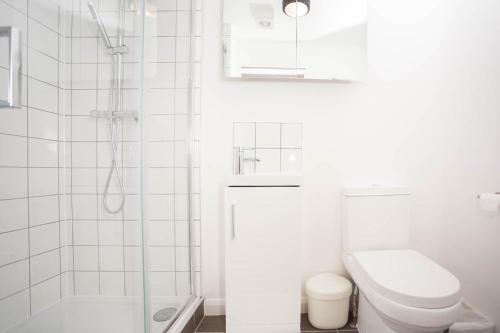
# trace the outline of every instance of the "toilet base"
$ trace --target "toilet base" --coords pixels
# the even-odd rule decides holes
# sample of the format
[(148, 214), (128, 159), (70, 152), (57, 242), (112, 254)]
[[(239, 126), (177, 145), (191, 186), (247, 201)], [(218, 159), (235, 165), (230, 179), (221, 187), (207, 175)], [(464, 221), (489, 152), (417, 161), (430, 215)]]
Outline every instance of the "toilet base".
[(359, 296), (358, 319), (357, 323), (358, 331), (361, 333), (443, 333), (443, 331), (425, 330), (418, 329), (410, 327), (388, 320), (383, 320), (376, 310), (369, 302), (364, 295), (362, 291), (360, 291)]
[(359, 296), (358, 315), (357, 326), (359, 333), (398, 333), (387, 326), (380, 317), (373, 307), (367, 300), (363, 293), (360, 290)]

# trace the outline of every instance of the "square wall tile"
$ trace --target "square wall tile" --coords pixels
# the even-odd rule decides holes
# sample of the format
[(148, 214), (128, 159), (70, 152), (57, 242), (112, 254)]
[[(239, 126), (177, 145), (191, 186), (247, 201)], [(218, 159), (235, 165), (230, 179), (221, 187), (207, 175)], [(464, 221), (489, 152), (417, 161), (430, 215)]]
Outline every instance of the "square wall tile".
[(0, 330), (3, 331), (19, 322), (25, 320), (29, 317), (30, 313), (30, 298), (29, 291), (27, 290), (0, 301)]
[(256, 148), (281, 148), (281, 123), (256, 123)]
[(158, 296), (170, 296), (175, 295), (176, 291), (175, 282), (175, 272), (151, 272), (151, 294)]
[[(186, 142), (175, 142), (175, 156), (174, 154), (175, 162), (175, 167), (188, 167), (188, 158), (187, 160), (188, 152), (188, 146)], [(195, 163), (195, 159), (193, 157), (193, 165), (197, 165)], [(194, 157), (195, 153), (193, 150), (193, 155)]]
[(141, 271), (142, 269), (141, 250), (139, 246), (127, 246), (125, 247), (124, 248), (124, 256), (125, 260), (124, 265), (125, 267), (125, 271)]
[(300, 173), (302, 170), (302, 149), (281, 149), (281, 173)]
[(60, 265), (60, 261), (59, 250), (58, 249), (51, 251), (32, 257), (30, 261), (31, 285), (36, 284), (55, 276), (61, 272), (59, 271)]
[(75, 194), (91, 194), (95, 195), (96, 191), (96, 182), (97, 174), (96, 176), (97, 168), (84, 167), (86, 168), (73, 168), (69, 170), (70, 181), (69, 182), (71, 186), (70, 191)]
[(188, 168), (176, 168), (175, 171), (175, 184), (174, 182), (175, 188), (175, 192), (178, 193), (182, 194), (186, 194), (189, 192), (188, 187)]
[(99, 241), (100, 245), (123, 245), (123, 234), (124, 236), (123, 226), (124, 222), (119, 220), (101, 220), (98, 222), (99, 234)]
[(175, 246), (175, 222), (171, 221), (158, 221), (156, 222), (149, 222), (149, 244), (152, 246)]
[(233, 127), (233, 146), (236, 147), (251, 148), (255, 148), (255, 137), (256, 139), (255, 123), (235, 123)]
[(124, 233), (124, 245), (127, 246), (139, 246), (141, 243), (141, 234), (140, 225), (138, 221), (123, 221)]
[(99, 246), (99, 269), (102, 271), (124, 271), (124, 254), (123, 247), (117, 246)]
[(256, 149), (256, 158), (260, 160), (259, 162), (256, 162), (256, 173), (273, 174), (280, 173), (281, 169), (280, 162), (281, 164), (280, 157), (280, 149)]
[(0, 135), (0, 150), (3, 154), (0, 154), (0, 166), (11, 167), (27, 167), (27, 158), (26, 154), (27, 148), (27, 139), (22, 137), (13, 136), (7, 135)]
[(172, 247), (150, 247), (150, 271), (175, 271), (175, 249)]
[(26, 228), (28, 225), (28, 199), (21, 199), (0, 201), (0, 233)]
[(29, 195), (32, 196), (55, 195), (58, 194), (59, 187), (58, 178), (58, 168), (29, 168)]
[(23, 230), (15, 231), (3, 234), (0, 234), (0, 266), (1, 266), (23, 259), (27, 258), (29, 256), (28, 247), (28, 230)]
[(153, 194), (170, 194), (174, 193), (174, 186), (176, 185), (174, 177), (174, 168), (149, 168), (147, 172), (148, 172), (148, 193)]
[[(42, 110), (53, 114), (57, 114), (58, 112), (58, 88), (44, 82), (38, 81), (34, 79), (29, 79), (28, 82), (29, 86), (28, 91), (28, 96), (30, 111), (34, 108)], [(37, 126), (41, 126), (43, 124), (34, 122)]]
[(98, 257), (98, 246), (74, 246), (74, 267), (75, 271), (98, 271), (99, 266), (98, 263), (99, 258)]
[(58, 142), (46, 140), (29, 138), (29, 167), (58, 167)]
[(72, 126), (72, 141), (96, 141), (97, 129), (97, 119), (86, 116), (71, 116)]
[(191, 291), (190, 286), (190, 273), (188, 272), (176, 272), (176, 295), (182, 296), (186, 296), (190, 295)]
[(150, 220), (174, 220), (174, 195), (148, 195), (148, 214)]
[[(58, 82), (58, 64), (57, 60), (39, 52), (31, 48), (29, 52), (28, 63), (28, 75), (33, 78), (34, 78), (43, 83), (49, 84), (49, 86), (45, 86), (45, 89), (49, 89), (53, 94), (54, 90), (54, 86), (57, 86)], [(30, 99), (30, 106), (39, 108), (38, 103), (32, 104)], [(32, 81), (29, 81), (30, 87), (30, 91), (32, 87), (33, 89)], [(44, 98), (48, 98), (52, 99), (54, 97), (44, 96)], [(47, 111), (53, 111), (53, 110), (47, 109)], [(51, 105), (53, 102), (51, 100)], [(55, 111), (57, 111), (56, 107)]]
[(74, 245), (98, 245), (98, 222), (95, 220), (73, 220), (73, 231)]
[(0, 200), (5, 199), (22, 198), (27, 196), (27, 180), (28, 180), (26, 168), (4, 168), (0, 174)]
[(138, 220), (140, 217), (140, 208), (139, 206), (140, 204), (138, 195), (134, 195), (130, 194), (126, 196), (125, 205), (123, 211), (124, 218), (128, 220)]
[[(71, 144), (72, 154), (71, 158), (73, 167), (96, 167), (96, 162), (97, 154), (96, 152), (97, 146), (95, 142), (72, 142)], [(107, 163), (102, 166), (109, 166), (109, 160), (106, 160)]]
[(28, 287), (29, 285), (29, 268), (28, 259), (24, 260), (0, 267), (0, 300), (19, 291)]
[(191, 12), (187, 11), (177, 11), (177, 28), (176, 35), (179, 36), (189, 36), (191, 28), (190, 23), (191, 25)]
[(55, 222), (59, 221), (59, 196), (45, 196), (43, 197), (34, 197), (29, 199), (29, 210), (30, 226), (35, 226), (48, 223)]
[(71, 246), (64, 246), (60, 248), (61, 266), (61, 272), (65, 272), (74, 270), (73, 269), (73, 247)]
[(177, 247), (175, 253), (176, 251), (176, 271), (182, 271), (186, 272), (190, 270), (189, 263), (189, 247), (185, 246), (187, 247)]
[(146, 35), (155, 36), (176, 36), (176, 12), (168, 11), (161, 11), (157, 13), (157, 17), (154, 19), (146, 19)]
[(189, 221), (185, 220), (186, 221), (175, 221), (175, 242), (176, 246), (189, 246), (189, 234), (190, 228)]
[(73, 274), (73, 272), (65, 272), (61, 274), (61, 294), (63, 298), (65, 297), (72, 296), (74, 295)]
[(136, 272), (125, 272), (125, 290), (126, 296), (140, 296), (142, 293), (143, 286), (142, 281), (142, 273)]
[(176, 195), (175, 196), (175, 219), (178, 220), (187, 220), (189, 216), (188, 217), (189, 210), (188, 199), (188, 195), (186, 194), (178, 194)]
[(19, 109), (12, 113), (12, 109), (4, 108), (0, 108), (0, 119), (2, 119), (2, 122), (0, 122), (0, 133), (11, 134), (16, 135), (27, 136), (27, 111), (24, 107), (21, 109)]
[(98, 199), (96, 195), (80, 195), (72, 194), (73, 219), (97, 219), (97, 201)]
[(175, 120), (174, 116), (168, 115), (152, 115), (147, 118), (147, 131), (150, 141), (163, 141), (172, 140), (175, 138), (174, 135), (176, 133)]
[(96, 90), (71, 90), (71, 115), (77, 115), (88, 116), (91, 110), (95, 110), (96, 108), (97, 99), (96, 94)]
[(59, 9), (55, 4), (49, 1), (43, 0), (30, 0), (28, 10), (28, 15), (33, 18), (42, 23), (49, 28), (54, 31), (58, 31)]
[[(123, 209), (123, 214), (114, 214), (110, 213), (105, 209), (104, 204), (104, 199), (103, 195), (98, 195), (98, 218), (104, 220), (120, 220), (124, 217), (122, 216), (127, 214), (127, 209), (132, 203), (131, 196), (125, 196), (125, 205)], [(120, 205), (123, 197), (119, 194), (109, 194), (106, 200), (107, 206), (112, 210), (116, 210)], [(132, 204), (135, 205), (135, 203)]]
[(28, 19), (28, 43), (30, 47), (36, 50), (48, 55), (56, 60), (58, 57), (58, 45), (59, 39), (57, 33), (48, 28), (43, 25), (32, 19)]
[(148, 163), (150, 167), (174, 167), (174, 142), (149, 142), (148, 145), (148, 153), (147, 157)]
[(100, 295), (105, 296), (125, 296), (125, 272), (100, 272)]
[(74, 272), (74, 283), (75, 295), (99, 295), (99, 272)]
[(281, 148), (294, 148), (298, 149), (302, 148), (302, 124), (295, 123), (283, 123), (281, 126)]
[(46, 251), (53, 250), (59, 247), (59, 223), (52, 223), (43, 225), (30, 228), (30, 254), (31, 256), (39, 254)]
[(60, 275), (36, 285), (31, 287), (31, 308), (32, 314), (37, 313), (45, 309), (59, 301), (60, 297)]

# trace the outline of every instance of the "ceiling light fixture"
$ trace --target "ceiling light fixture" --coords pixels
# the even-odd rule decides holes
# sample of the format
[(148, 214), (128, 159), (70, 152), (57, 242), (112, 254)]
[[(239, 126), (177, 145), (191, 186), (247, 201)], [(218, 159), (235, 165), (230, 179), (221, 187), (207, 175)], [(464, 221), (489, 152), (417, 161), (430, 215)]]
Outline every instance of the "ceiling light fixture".
[(304, 16), (308, 14), (310, 10), (310, 0), (283, 0), (283, 11), (287, 16), (294, 17), (300, 17)]

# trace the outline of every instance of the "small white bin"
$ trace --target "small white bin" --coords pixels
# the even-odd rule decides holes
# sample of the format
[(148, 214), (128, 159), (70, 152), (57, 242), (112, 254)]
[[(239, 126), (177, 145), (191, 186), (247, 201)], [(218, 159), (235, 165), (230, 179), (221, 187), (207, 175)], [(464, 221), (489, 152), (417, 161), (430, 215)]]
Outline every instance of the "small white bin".
[(307, 280), (305, 288), (308, 299), (308, 317), (311, 324), (318, 329), (334, 329), (344, 327), (348, 320), (350, 294), (352, 293), (352, 286), (351, 282), (342, 276), (331, 273), (322, 273)]

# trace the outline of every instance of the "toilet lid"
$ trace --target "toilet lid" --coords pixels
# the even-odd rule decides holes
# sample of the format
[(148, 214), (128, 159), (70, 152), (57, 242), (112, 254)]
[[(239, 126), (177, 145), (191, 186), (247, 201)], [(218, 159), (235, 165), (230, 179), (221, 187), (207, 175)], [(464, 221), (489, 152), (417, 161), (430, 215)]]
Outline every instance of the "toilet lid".
[(353, 253), (354, 263), (375, 291), (387, 298), (404, 305), (421, 308), (442, 308), (454, 305), (460, 301), (460, 283), (455, 276), (431, 260), (414, 250), (385, 250), (383, 251), (362, 251)]

